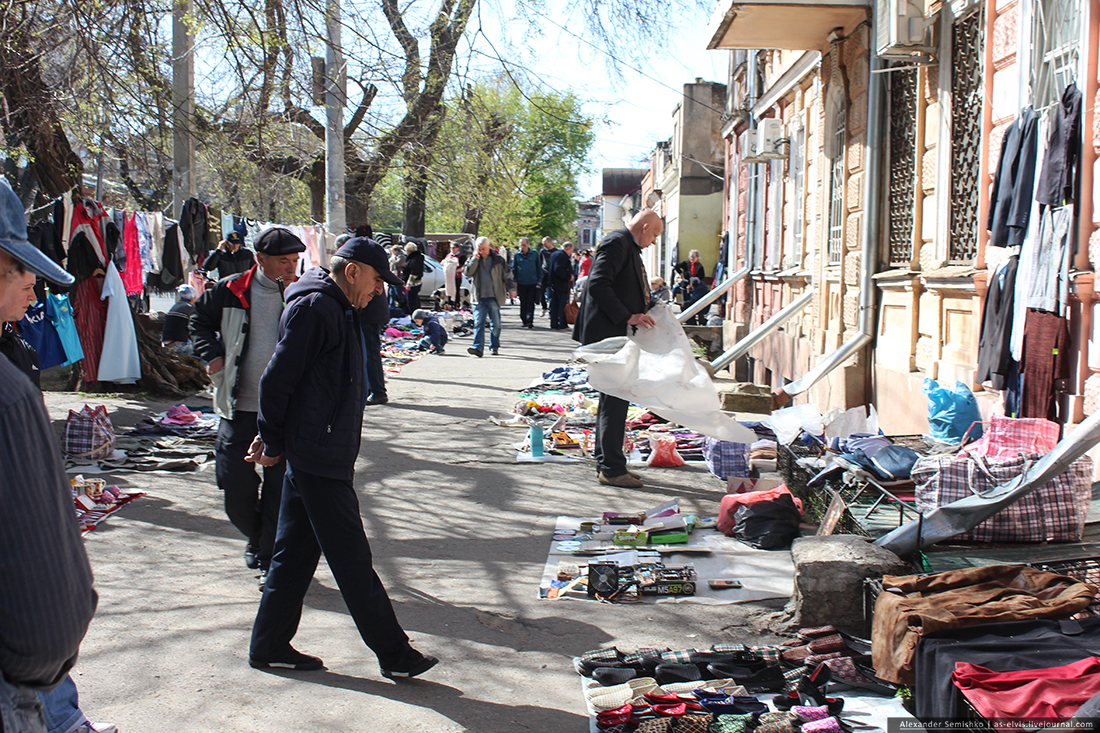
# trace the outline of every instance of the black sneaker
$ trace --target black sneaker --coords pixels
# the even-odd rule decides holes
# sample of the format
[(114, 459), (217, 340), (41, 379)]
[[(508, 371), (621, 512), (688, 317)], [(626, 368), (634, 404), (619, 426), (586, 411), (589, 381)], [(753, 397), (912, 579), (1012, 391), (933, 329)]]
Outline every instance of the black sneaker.
[(259, 549), (254, 543), (247, 544), (244, 552), (244, 556), (246, 567), (250, 569), (258, 569), (260, 566), (258, 555)]
[(495, 355), (493, 356), (499, 355), (499, 349), (492, 349), (491, 351), (491, 355)]
[(367, 405), (372, 405), (387, 404), (389, 400), (388, 401), (388, 396), (383, 395), (381, 396), (371, 396), (367, 401)]
[(261, 569), (258, 578), (258, 589), (261, 594), (264, 592), (266, 585), (266, 581), (268, 574), (268, 569)]
[(483, 351), (469, 346), (467, 350), (469, 354), (476, 356), (480, 358), (483, 356)]
[(250, 655), (249, 660), (250, 666), (257, 669), (279, 668), (300, 671), (318, 670), (324, 668), (323, 662), (320, 658), (304, 654), (294, 649), (288, 645), (285, 650), (274, 655), (270, 658), (263, 659)]
[(439, 662), (437, 658), (423, 654), (409, 647), (391, 667), (381, 667), (382, 676), (392, 679), (403, 679), (417, 676), (433, 668)]

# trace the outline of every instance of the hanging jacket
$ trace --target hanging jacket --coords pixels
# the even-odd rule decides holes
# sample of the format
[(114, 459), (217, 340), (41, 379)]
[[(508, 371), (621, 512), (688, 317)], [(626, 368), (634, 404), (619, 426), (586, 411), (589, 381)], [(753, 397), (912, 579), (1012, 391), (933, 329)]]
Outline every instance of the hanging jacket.
[(209, 219), (206, 205), (195, 198), (188, 198), (181, 209), (179, 225), (186, 250), (196, 262), (200, 263), (210, 248)]
[(156, 275), (148, 278), (148, 286), (155, 291), (162, 293), (169, 293), (174, 291), (178, 286), (184, 282), (184, 268), (179, 244), (180, 230), (179, 224), (172, 224), (165, 233), (161, 265), (161, 271)]
[(1065, 89), (1060, 102), (1054, 110), (1047, 150), (1034, 199), (1042, 204), (1060, 206), (1064, 203), (1075, 203), (1079, 187), (1081, 148), (1081, 120), (1082, 94), (1071, 82)]
[(364, 388), (364, 350), (358, 313), (324, 268), (306, 270), (301, 279), (286, 289), (287, 305), (280, 322), (278, 344), (260, 383), (258, 424), (266, 456), (284, 456), (295, 469), (331, 478), (351, 480), (359, 451), (365, 395)]
[(1038, 142), (1038, 116), (1031, 107), (1026, 107), (1008, 129), (1004, 137), (995, 175), (987, 224), (990, 234), (989, 245), (999, 247), (1020, 246), (1028, 229), (1028, 222), (1032, 204)]

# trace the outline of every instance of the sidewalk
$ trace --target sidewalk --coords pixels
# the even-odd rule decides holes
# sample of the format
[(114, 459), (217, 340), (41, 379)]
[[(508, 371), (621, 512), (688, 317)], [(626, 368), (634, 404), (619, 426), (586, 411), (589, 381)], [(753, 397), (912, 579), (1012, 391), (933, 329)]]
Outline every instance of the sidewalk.
[[(505, 306), (501, 354), (478, 359), (465, 353), (470, 337), (452, 339), (444, 356), (430, 355), (405, 367), (389, 384), (390, 404), (367, 407), (356, 480), (364, 523), (378, 570), (415, 645), (443, 661), (421, 679), (396, 684), (382, 677), (372, 653), (362, 643), (323, 560), (310, 591), (295, 646), (324, 659), (328, 670), (307, 673), (261, 672), (247, 666), (250, 630), (259, 599), (254, 573), (243, 566), (244, 540), (225, 517), (212, 469), (182, 476), (121, 474), (109, 482), (148, 491), (85, 537), (101, 600), (74, 671), (84, 710), (92, 719), (115, 722), (123, 733), (155, 731), (473, 731), (487, 733), (586, 731), (589, 726), (571, 657), (602, 645), (690, 647), (760, 639), (746, 625), (756, 613), (778, 607), (675, 604), (616, 606), (571, 600), (539, 601), (536, 593), (556, 516), (649, 506), (678, 496), (685, 511), (715, 515), (723, 485), (699, 467), (644, 470), (647, 486), (637, 491), (599, 485), (590, 464), (516, 464), (510, 444), (522, 439), (522, 431), (494, 426), (486, 418), (509, 413), (519, 390), (544, 371), (566, 362), (575, 344), (566, 332), (550, 332), (548, 319), (537, 317), (534, 331), (519, 328), (518, 307)], [(105, 403), (117, 427), (129, 426), (166, 404), (48, 393), (51, 417), (62, 422), (70, 406)]]

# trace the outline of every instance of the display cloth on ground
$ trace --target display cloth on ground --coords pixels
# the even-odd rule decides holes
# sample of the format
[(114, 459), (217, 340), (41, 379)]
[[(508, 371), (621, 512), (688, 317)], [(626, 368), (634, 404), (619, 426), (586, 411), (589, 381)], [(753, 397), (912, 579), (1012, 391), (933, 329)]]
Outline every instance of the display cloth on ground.
[(589, 591), (589, 581), (600, 584), (601, 578), (590, 574), (590, 566), (611, 566), (612, 587), (616, 589), (638, 580), (638, 587), (624, 591), (607, 590), (605, 595), (617, 601), (642, 602), (693, 602), (714, 605), (738, 603), (793, 596), (794, 589), (794, 567), (789, 551), (761, 551), (717, 531), (713, 521), (680, 514), (676, 499), (633, 516), (610, 512), (595, 517), (557, 517), (539, 589), (540, 599), (591, 599), (600, 595)]
[(695, 357), (689, 340), (666, 304), (658, 304), (647, 313), (656, 321), (651, 328), (638, 328), (628, 336), (614, 337), (578, 348), (574, 353), (575, 357), (588, 362), (588, 383), (600, 391), (642, 406), (671, 421), (716, 439), (742, 443), (751, 443), (757, 440), (756, 434), (722, 411), (718, 394), (708, 371)]

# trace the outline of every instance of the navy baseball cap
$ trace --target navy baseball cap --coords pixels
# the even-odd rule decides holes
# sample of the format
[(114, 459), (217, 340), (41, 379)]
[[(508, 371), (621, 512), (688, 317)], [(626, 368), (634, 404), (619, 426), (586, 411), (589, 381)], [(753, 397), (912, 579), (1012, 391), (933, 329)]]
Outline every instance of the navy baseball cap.
[(369, 265), (375, 269), (386, 282), (396, 286), (402, 286), (403, 282), (389, 269), (389, 260), (386, 250), (374, 240), (366, 237), (353, 237), (340, 246), (334, 255), (363, 264)]
[(306, 245), (288, 229), (281, 227), (270, 227), (260, 234), (254, 245), (257, 252), (272, 256), (279, 256), (306, 251)]
[(240, 233), (235, 230), (226, 235), (225, 240), (230, 244), (235, 245), (239, 245), (244, 244)]
[(0, 241), (0, 249), (21, 263), (29, 271), (59, 285), (73, 285), (75, 278), (30, 243), (27, 238), (26, 216), (21, 202), (5, 178), (0, 177)]

